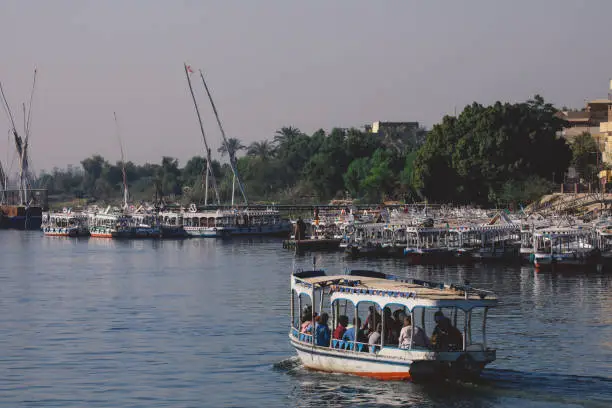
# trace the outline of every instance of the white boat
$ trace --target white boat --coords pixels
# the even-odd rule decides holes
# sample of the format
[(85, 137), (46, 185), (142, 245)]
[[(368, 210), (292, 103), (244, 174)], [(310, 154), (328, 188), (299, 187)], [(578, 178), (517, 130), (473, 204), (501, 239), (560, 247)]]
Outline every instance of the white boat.
[[(498, 300), (491, 292), (474, 289), (469, 286), (457, 286), (414, 280), (403, 280), (379, 272), (367, 271), (350, 271), (342, 275), (327, 276), (324, 271), (296, 271), (292, 276), (291, 316), (292, 326), (289, 335), (290, 340), (304, 366), (309, 369), (326, 372), (349, 374), (387, 380), (417, 380), (434, 377), (472, 378), (479, 375), (485, 365), (495, 360), (496, 350), (489, 348), (486, 341), (486, 321), (489, 308), (496, 306)], [(461, 334), (453, 347), (438, 338), (433, 347), (417, 346), (412, 334), (419, 331), (412, 327), (409, 345), (400, 348), (397, 343), (390, 343), (386, 318), (382, 319), (380, 342), (371, 344), (356, 341), (332, 340), (329, 345), (319, 344), (320, 324), (315, 322), (314, 331), (302, 330), (312, 316), (299, 318), (304, 304), (320, 316), (327, 311), (331, 316), (331, 328), (335, 328), (341, 313), (359, 325), (355, 317), (365, 321), (363, 312), (380, 310), (384, 316), (394, 308), (406, 314), (425, 333), (429, 332), (426, 326), (433, 324), (434, 312), (444, 311), (446, 322), (456, 327), (459, 321)]]
[(273, 209), (261, 210), (231, 210), (199, 211), (193, 204), (188, 211), (181, 213), (183, 222), (183, 226), (188, 235), (195, 237), (203, 237), (220, 238), (232, 236), (255, 235), (271, 235), (288, 236), (291, 230), (291, 222), (281, 219), (279, 212)]
[(128, 225), (121, 214), (113, 213), (93, 213), (89, 214), (88, 223), (91, 237), (98, 238), (112, 238), (117, 236), (118, 232), (122, 225)]
[(181, 213), (184, 231), (191, 237), (217, 238), (229, 237), (231, 234), (231, 223), (230, 216), (220, 211), (211, 211), (199, 212), (193, 205), (188, 212)]
[(88, 236), (89, 232), (86, 223), (86, 218), (82, 214), (74, 213), (69, 210), (64, 209), (64, 211), (60, 213), (49, 213), (45, 218), (43, 225), (41, 227), (45, 236), (77, 237)]
[(598, 267), (600, 260), (600, 251), (596, 246), (597, 239), (595, 231), (590, 228), (568, 228), (552, 227), (533, 232), (535, 253), (534, 254), (534, 265), (537, 270), (563, 268), (576, 268), (580, 269), (594, 267)]
[(281, 218), (279, 211), (274, 209), (258, 210), (236, 210), (228, 212), (231, 218), (234, 222), (231, 226), (231, 235), (236, 236), (256, 235), (279, 236), (288, 236), (292, 229), (290, 221)]

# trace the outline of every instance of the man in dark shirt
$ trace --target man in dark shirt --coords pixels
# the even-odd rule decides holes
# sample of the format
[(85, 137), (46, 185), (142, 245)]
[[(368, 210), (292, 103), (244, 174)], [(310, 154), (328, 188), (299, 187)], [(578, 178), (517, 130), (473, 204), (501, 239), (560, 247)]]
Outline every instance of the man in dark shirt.
[(430, 340), (435, 351), (458, 351), (463, 349), (463, 338), (461, 332), (453, 326), (449, 318), (446, 317), (441, 311), (437, 311), (434, 316), (434, 318), (437, 324), (434, 330)]

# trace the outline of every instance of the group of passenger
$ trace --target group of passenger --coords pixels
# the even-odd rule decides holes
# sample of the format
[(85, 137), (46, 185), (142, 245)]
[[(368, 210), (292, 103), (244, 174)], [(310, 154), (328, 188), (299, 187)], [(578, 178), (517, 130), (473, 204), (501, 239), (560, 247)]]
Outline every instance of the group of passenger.
[[(412, 324), (411, 316), (406, 314), (403, 310), (399, 309), (392, 313), (386, 306), (383, 310), (385, 332), (384, 345), (392, 345), (397, 344), (400, 349), (409, 349), (413, 347), (432, 349), (436, 351), (458, 351), (463, 349), (463, 338), (461, 333), (441, 311), (437, 311), (434, 315), (435, 326), (431, 338), (428, 338), (424, 330)], [(317, 346), (329, 347), (332, 339), (365, 344), (361, 351), (367, 351), (371, 348), (380, 347), (382, 338), (383, 322), (382, 318), (374, 306), (369, 306), (369, 313), (363, 325), (360, 318), (356, 316), (351, 323), (346, 315), (339, 315), (337, 325), (332, 332), (328, 325), (329, 317), (328, 313), (313, 313), (311, 306), (307, 306), (302, 313), (300, 333), (314, 334), (314, 341)]]

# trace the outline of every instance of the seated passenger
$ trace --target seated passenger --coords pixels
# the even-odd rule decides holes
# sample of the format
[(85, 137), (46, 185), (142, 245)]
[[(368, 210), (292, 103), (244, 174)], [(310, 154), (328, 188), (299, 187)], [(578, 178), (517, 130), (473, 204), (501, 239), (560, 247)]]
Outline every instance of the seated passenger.
[(338, 324), (333, 333), (333, 339), (336, 339), (341, 340), (346, 331), (348, 324), (348, 317), (344, 315), (340, 315), (338, 320)]
[(389, 307), (385, 307), (383, 310), (383, 315), (385, 330), (385, 337), (384, 339), (385, 345), (389, 344), (393, 344), (397, 343), (397, 337), (394, 332), (394, 326), (395, 328), (394, 320), (392, 317), (391, 311)]
[(347, 341), (354, 342), (356, 338), (355, 333), (356, 335), (356, 330), (360, 330), (359, 328), (361, 324), (361, 322), (359, 318), (354, 318), (353, 320), (353, 324), (348, 326), (342, 338), (343, 341)]
[(393, 319), (392, 324), (393, 322), (392, 330), (393, 338), (395, 339), (399, 339), (400, 333), (404, 325), (404, 319), (406, 315), (402, 309), (398, 309), (393, 312)]
[(312, 315), (310, 315), (304, 316), (300, 331), (303, 333), (312, 333), (313, 326), (314, 322), (318, 319), (318, 315), (315, 311), (314, 316), (314, 319)]
[(367, 335), (368, 335), (373, 332), (375, 332), (376, 325), (382, 321), (380, 315), (376, 310), (375, 306), (370, 306), (369, 309), (369, 313), (364, 324), (362, 328), (365, 330)]
[(369, 334), (368, 343), (372, 350), (378, 345), (380, 345), (381, 341), (382, 325), (380, 322), (376, 327), (376, 330)]
[(431, 343), (434, 349), (438, 351), (457, 351), (463, 349), (463, 338), (461, 332), (453, 326), (449, 318), (446, 317), (441, 311), (437, 311), (434, 316), (436, 323), (431, 339)]
[(410, 347), (411, 335), (412, 337), (412, 346), (421, 347), (430, 347), (430, 343), (424, 331), (419, 327), (411, 325), (411, 316), (404, 316), (404, 325), (400, 332), (399, 339), (399, 347), (405, 349)]
[(316, 328), (316, 345), (318, 346), (329, 347), (330, 344), (331, 332), (327, 324), (328, 320), (328, 313), (322, 313), (317, 321)]

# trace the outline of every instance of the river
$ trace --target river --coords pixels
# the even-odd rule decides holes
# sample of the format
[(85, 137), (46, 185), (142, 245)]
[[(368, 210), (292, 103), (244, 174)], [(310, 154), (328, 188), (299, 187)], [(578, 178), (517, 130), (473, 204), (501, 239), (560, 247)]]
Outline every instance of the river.
[(478, 383), (411, 384), (309, 372), (300, 366), (288, 342), (290, 285), (289, 275), (293, 267), (309, 267), (313, 257), (297, 257), (282, 248), (280, 240), (258, 239), (159, 241), (127, 241), (49, 238), (37, 232), (0, 231), (1, 264), (0, 276), (0, 405), (10, 407), (261, 407), (306, 406), (533, 407), (612, 407), (612, 273), (572, 274), (535, 273), (531, 267), (484, 266), (435, 268), (406, 266), (399, 260), (347, 261), (340, 253), (316, 255), (318, 266), (330, 272), (353, 268), (369, 268), (398, 275), (451, 282), (470, 281), (474, 286), (494, 290), (502, 302), (490, 315), (488, 330), (489, 343), (498, 349), (498, 360), (487, 367)]

